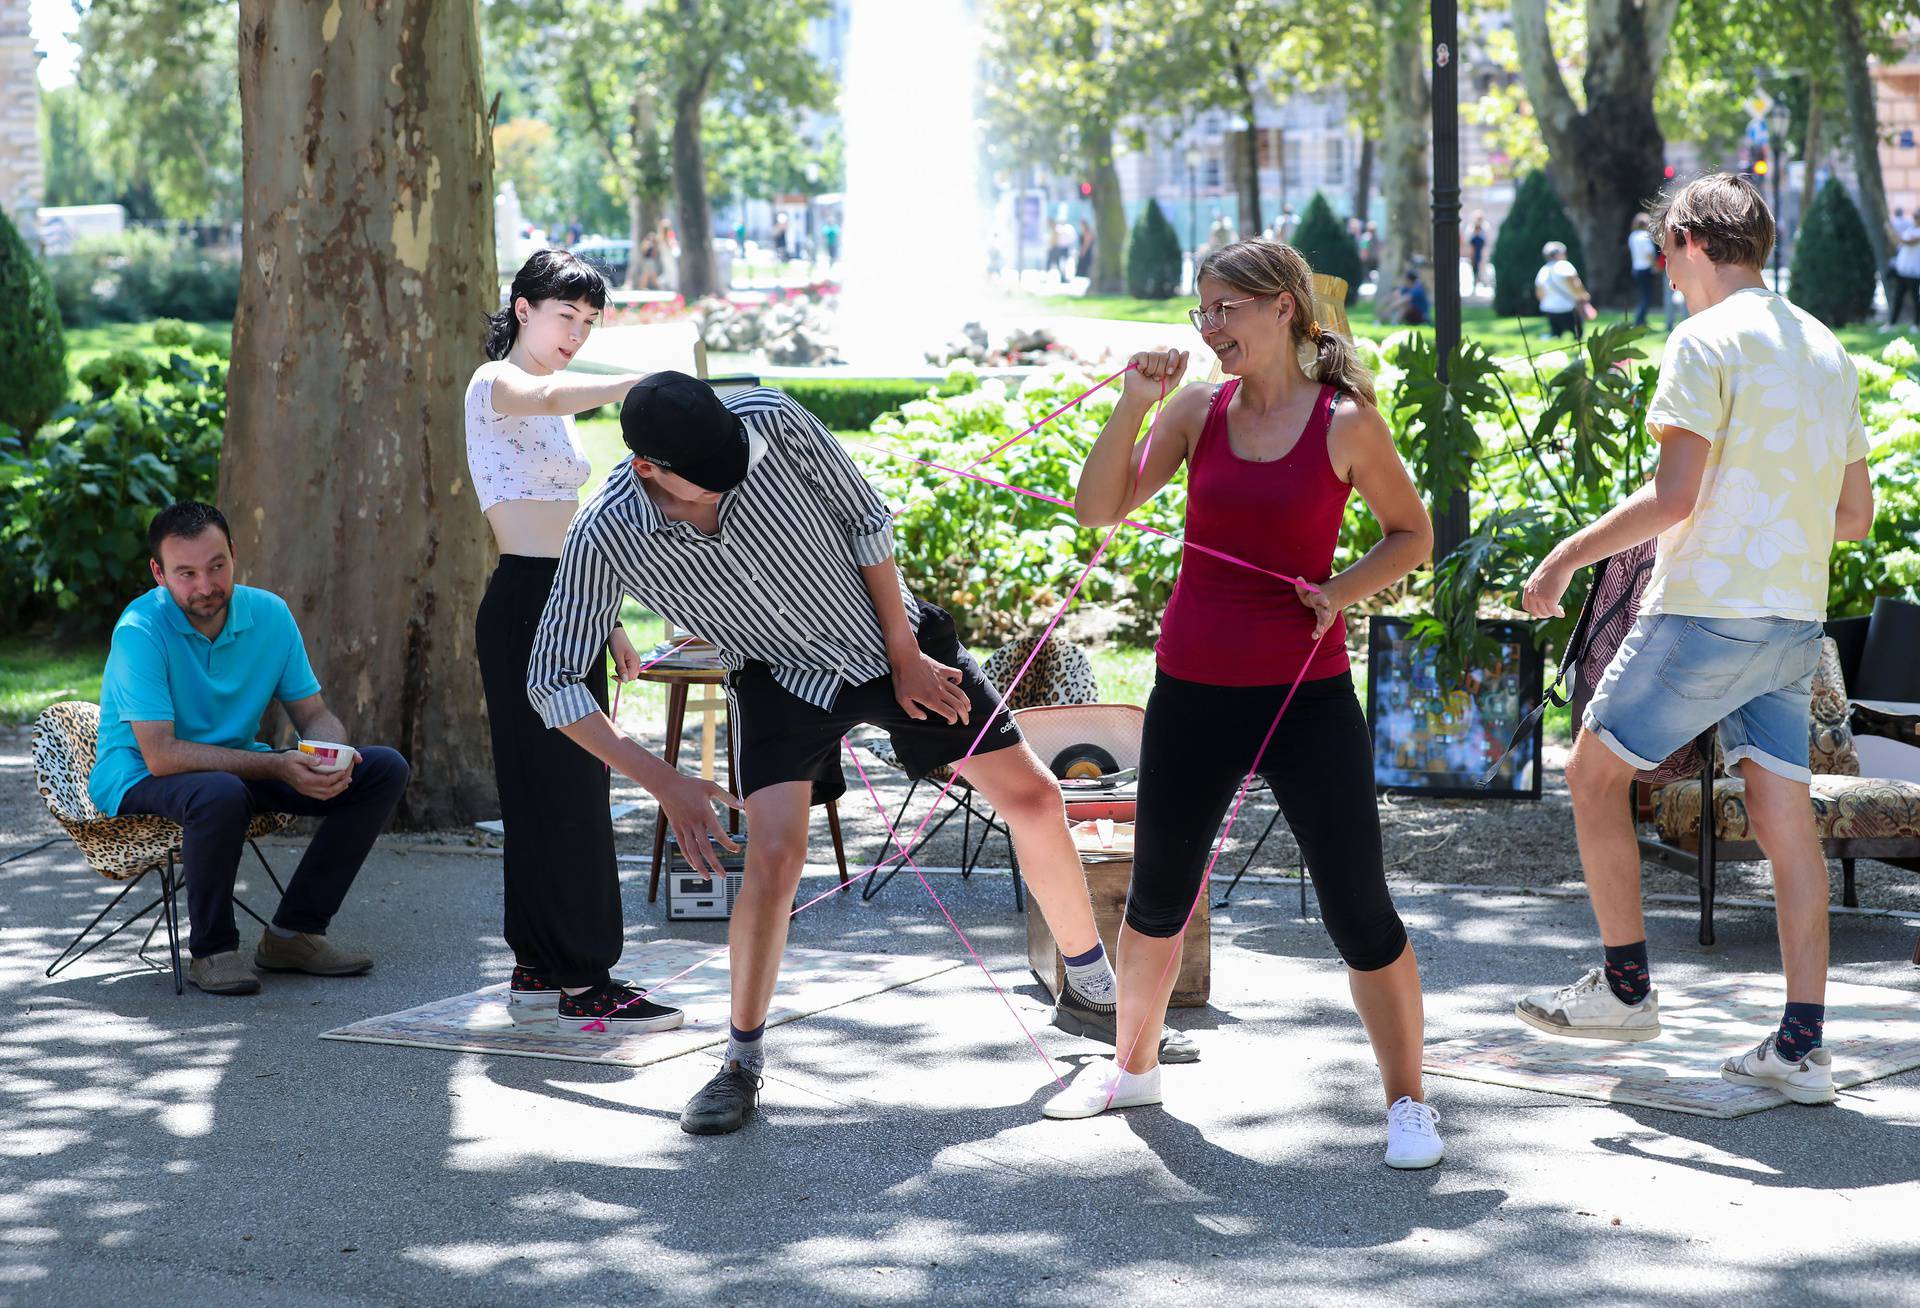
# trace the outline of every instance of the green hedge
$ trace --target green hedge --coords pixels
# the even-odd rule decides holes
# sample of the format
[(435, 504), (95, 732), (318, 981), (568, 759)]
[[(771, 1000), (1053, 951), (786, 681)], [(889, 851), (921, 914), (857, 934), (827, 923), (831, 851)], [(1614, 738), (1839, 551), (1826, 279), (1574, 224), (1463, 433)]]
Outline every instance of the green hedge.
[(1345, 304), (1351, 306), (1356, 303), (1362, 278), (1360, 257), (1357, 242), (1320, 192), (1316, 191), (1309, 202), (1294, 233), (1292, 244), (1304, 256), (1315, 273), (1339, 277), (1347, 282)]
[(1802, 223), (1791, 263), (1790, 300), (1832, 328), (1871, 318), (1877, 270), (1869, 235), (1858, 209), (1842, 184), (1830, 178), (1819, 190)]
[(881, 415), (897, 410), (911, 401), (925, 399), (937, 388), (931, 383), (909, 379), (825, 378), (782, 378), (769, 382), (773, 387), (785, 392), (816, 416), (828, 428), (836, 430), (867, 430)]
[(1128, 295), (1141, 299), (1167, 299), (1179, 293), (1184, 254), (1178, 236), (1155, 200), (1150, 200), (1133, 227), (1126, 253), (1126, 289)]
[(1584, 250), (1578, 233), (1548, 176), (1538, 169), (1523, 179), (1509, 214), (1499, 227), (1492, 254), (1495, 282), (1493, 310), (1501, 316), (1531, 316), (1539, 313), (1533, 282), (1542, 264), (1542, 249), (1549, 240), (1558, 240), (1567, 245), (1569, 260), (1579, 269), (1584, 267)]
[(69, 386), (62, 320), (46, 278), (12, 222), (0, 212), (0, 354), (7, 362), (7, 377), (0, 389), (0, 427), (12, 428), (24, 445), (64, 400)]
[(241, 282), (238, 260), (198, 249), (189, 242), (143, 229), (130, 229), (115, 236), (86, 238), (76, 242), (73, 251), (48, 258), (47, 271), (64, 322), (70, 327), (171, 318), (193, 321), (233, 320)]

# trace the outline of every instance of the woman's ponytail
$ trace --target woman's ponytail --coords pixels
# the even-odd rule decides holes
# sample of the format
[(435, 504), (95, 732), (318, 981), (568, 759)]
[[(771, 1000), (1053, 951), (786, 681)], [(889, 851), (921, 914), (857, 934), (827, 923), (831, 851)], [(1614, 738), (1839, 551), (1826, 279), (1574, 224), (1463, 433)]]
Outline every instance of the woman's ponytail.
[(509, 354), (517, 337), (519, 324), (512, 302), (497, 312), (486, 316), (485, 352), (489, 360), (502, 360)]
[(1312, 372), (1315, 379), (1373, 407), (1377, 407), (1377, 400), (1370, 374), (1360, 362), (1353, 344), (1336, 332), (1322, 327), (1315, 321), (1310, 334), (1316, 360)]

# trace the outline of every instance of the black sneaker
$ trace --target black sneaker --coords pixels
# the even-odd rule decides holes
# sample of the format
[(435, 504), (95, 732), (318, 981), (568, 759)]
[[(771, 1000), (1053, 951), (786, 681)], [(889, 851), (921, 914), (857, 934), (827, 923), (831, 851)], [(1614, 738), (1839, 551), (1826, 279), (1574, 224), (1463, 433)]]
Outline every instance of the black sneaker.
[[(1109, 1045), (1116, 1045), (1116, 1005), (1098, 1004), (1082, 995), (1069, 983), (1062, 988), (1052, 1019), (1053, 1025), (1064, 1031)], [(1164, 1025), (1159, 1048), (1159, 1062), (1167, 1065), (1199, 1062), (1199, 1049), (1190, 1036)]]
[(512, 973), (508, 992), (509, 1014), (513, 1025), (550, 1023), (554, 1020), (562, 990), (537, 969), (517, 964)]
[(756, 1107), (762, 1078), (731, 1060), (690, 1100), (683, 1111), (680, 1124), (683, 1131), (694, 1134), (713, 1135), (732, 1133), (744, 1126)]
[(576, 995), (562, 994), (557, 1005), (557, 1027), (560, 1034), (598, 1036), (603, 1035), (622, 1036), (669, 1030), (680, 1027), (685, 1019), (682, 1010), (657, 1004), (643, 997), (637, 988), (619, 981), (611, 980)]

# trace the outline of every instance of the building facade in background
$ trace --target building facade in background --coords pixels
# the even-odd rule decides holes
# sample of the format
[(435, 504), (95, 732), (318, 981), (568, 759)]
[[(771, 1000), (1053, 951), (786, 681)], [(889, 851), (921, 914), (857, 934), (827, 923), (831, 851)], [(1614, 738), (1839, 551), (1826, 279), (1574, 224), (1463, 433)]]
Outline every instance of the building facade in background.
[(39, 134), (38, 71), (40, 60), (29, 25), (30, 0), (0, 0), (0, 207), (30, 241), (36, 229), (35, 214), (42, 202), (44, 183)]

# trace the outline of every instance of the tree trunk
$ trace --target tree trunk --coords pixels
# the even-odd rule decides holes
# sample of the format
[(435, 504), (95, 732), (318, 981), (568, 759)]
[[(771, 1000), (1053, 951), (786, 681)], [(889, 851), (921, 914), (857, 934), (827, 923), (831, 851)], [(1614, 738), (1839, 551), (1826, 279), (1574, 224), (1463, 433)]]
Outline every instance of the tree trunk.
[(1243, 164), (1239, 181), (1239, 234), (1242, 239), (1251, 239), (1261, 234), (1265, 225), (1262, 220), (1258, 155), (1258, 131), (1255, 120), (1257, 102), (1251, 70), (1239, 61), (1237, 42), (1231, 45), (1234, 61), (1232, 71), (1241, 95), (1241, 110), (1247, 125), (1242, 144)]
[(1678, 0), (1588, 0), (1588, 42), (1584, 113), (1575, 105), (1560, 72), (1546, 23), (1546, 0), (1510, 0), (1522, 80), (1550, 155), (1549, 172), (1586, 249), (1582, 279), (1599, 304), (1625, 305), (1635, 290), (1625, 240), (1633, 217), (1657, 193), (1663, 181), (1664, 145), (1652, 101)]
[(1873, 247), (1876, 270), (1884, 267), (1891, 255), (1888, 208), (1879, 158), (1880, 143), (1875, 96), (1864, 32), (1855, 0), (1833, 0), (1832, 9), (1839, 46), (1839, 57), (1855, 166), (1860, 188), (1864, 222)]
[(631, 110), (629, 181), (630, 255), (625, 284), (627, 289), (639, 289), (645, 270), (641, 256), (642, 245), (648, 235), (657, 231), (662, 211), (656, 162), (657, 110), (655, 96), (643, 85), (635, 89)]
[(681, 248), (678, 291), (689, 304), (718, 290), (712, 253), (711, 218), (706, 186), (701, 130), (701, 113), (706, 91), (705, 77), (683, 86), (676, 96), (671, 137), (671, 155), (676, 216)]
[(1113, 132), (1110, 124), (1096, 121), (1082, 126), (1082, 136), (1087, 152), (1086, 160), (1095, 232), (1094, 267), (1090, 277), (1089, 293), (1100, 295), (1120, 295), (1125, 293), (1125, 251), (1128, 235), (1121, 184), (1113, 158)]
[(1374, 139), (1370, 136), (1363, 136), (1355, 184), (1352, 216), (1357, 217), (1364, 224), (1368, 219), (1368, 209), (1370, 204), (1376, 148)]
[(241, 291), (236, 316), (219, 496), (232, 522), (240, 579), (276, 592), (291, 606), (328, 699), (357, 743), (389, 744), (408, 756), (415, 774), (397, 820), (411, 827), (453, 827), (498, 812), (472, 626), (491, 558), (487, 529), (467, 479), (462, 422), (464, 386), (482, 358), (481, 317), (496, 306), (491, 147), (473, 5), (410, 0), (341, 9), (241, 0), (239, 36), (245, 200)]
[(1429, 204), (1430, 172), (1428, 159), (1430, 91), (1426, 75), (1428, 59), (1424, 40), (1425, 8), (1401, 0), (1390, 0), (1383, 32), (1387, 76), (1382, 88), (1380, 161), (1385, 211), (1374, 303), (1377, 317), (1392, 310), (1394, 291), (1415, 256), (1430, 253)]

